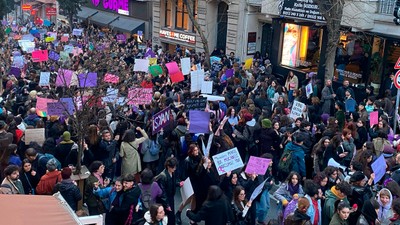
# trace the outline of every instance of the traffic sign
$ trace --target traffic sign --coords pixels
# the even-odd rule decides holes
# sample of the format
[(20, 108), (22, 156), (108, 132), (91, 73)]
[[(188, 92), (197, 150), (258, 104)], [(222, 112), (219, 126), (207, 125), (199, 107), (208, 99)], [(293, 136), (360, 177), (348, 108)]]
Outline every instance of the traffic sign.
[(400, 70), (396, 72), (393, 82), (397, 89), (400, 89)]
[(399, 57), (394, 67), (394, 69), (400, 69), (400, 57)]

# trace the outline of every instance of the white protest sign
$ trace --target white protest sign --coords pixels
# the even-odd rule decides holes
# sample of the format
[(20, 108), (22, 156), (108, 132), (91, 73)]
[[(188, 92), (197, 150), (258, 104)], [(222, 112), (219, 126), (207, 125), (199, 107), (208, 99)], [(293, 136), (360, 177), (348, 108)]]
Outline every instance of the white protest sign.
[(31, 143), (29, 142), (36, 142), (40, 145), (42, 145), (44, 143), (45, 139), (45, 128), (36, 128), (34, 129), (26, 129), (25, 132), (25, 144), (28, 145)]
[(204, 80), (204, 70), (198, 70), (190, 72), (191, 86), (191, 92), (193, 92), (200, 91), (202, 87), (202, 83)]
[(185, 202), (186, 202), (187, 199), (194, 194), (194, 193), (191, 182), (190, 183), (190, 178), (187, 178), (184, 182), (183, 186), (182, 186), (180, 191), (181, 193), (182, 201)]
[(296, 119), (300, 117), (302, 117), (302, 113), (306, 106), (305, 105), (305, 104), (298, 101), (294, 101), (293, 104), (292, 109), (291, 107), (290, 117), (295, 120)]
[(201, 94), (201, 96), (207, 98), (207, 101), (225, 101), (225, 97), (221, 96), (211, 95), (205, 94)]
[(213, 160), (217, 169), (219, 175), (221, 175), (239, 168), (243, 167), (243, 163), (237, 148), (236, 147), (231, 149), (213, 156)]
[(50, 81), (50, 72), (40, 72), (40, 78), (39, 85), (42, 86), (48, 86)]
[(256, 187), (251, 195), (250, 200), (252, 201), (262, 192), (264, 185), (266, 181), (265, 179), (261, 184)]
[(308, 99), (312, 93), (313, 95), (313, 90), (312, 83), (309, 83), (306, 87), (306, 95)]
[(83, 29), (73, 29), (73, 30), (72, 34), (77, 36), (81, 36), (83, 31)]
[(202, 84), (201, 89), (201, 93), (204, 94), (212, 94), (213, 85), (213, 81), (203, 81)]
[(105, 97), (102, 98), (103, 102), (111, 102), (111, 103), (117, 100), (118, 98), (118, 89), (111, 88), (107, 88), (107, 92)]
[(188, 75), (190, 73), (191, 69), (190, 58), (182, 58), (181, 61), (181, 68), (182, 72), (184, 75)]
[(135, 59), (134, 70), (136, 72), (148, 72), (149, 62), (149, 60), (147, 59)]

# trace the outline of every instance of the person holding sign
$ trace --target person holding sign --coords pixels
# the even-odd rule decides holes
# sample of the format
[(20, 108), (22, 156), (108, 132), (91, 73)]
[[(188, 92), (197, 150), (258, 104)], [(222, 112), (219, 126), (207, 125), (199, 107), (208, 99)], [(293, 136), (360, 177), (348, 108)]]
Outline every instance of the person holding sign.
[(245, 190), (242, 186), (236, 186), (234, 190), (233, 191), (233, 199), (231, 203), (235, 219), (234, 225), (245, 225), (250, 223), (251, 219), (250, 213), (247, 213), (252, 204), (252, 201), (247, 201), (246, 197)]

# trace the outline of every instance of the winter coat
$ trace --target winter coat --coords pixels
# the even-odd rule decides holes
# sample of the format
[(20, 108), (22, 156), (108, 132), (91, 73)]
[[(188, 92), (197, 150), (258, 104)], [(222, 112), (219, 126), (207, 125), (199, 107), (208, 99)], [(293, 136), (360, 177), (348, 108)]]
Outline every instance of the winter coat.
[[(97, 190), (93, 190), (93, 193), (98, 197), (101, 199), (107, 199), (108, 197), (108, 201), (102, 201), (106, 209), (109, 211), (111, 207), (111, 203), (114, 201), (117, 196), (117, 192), (115, 188), (111, 187), (108, 187), (104, 188), (98, 188)], [(119, 197), (119, 202), (121, 202), (122, 198), (122, 196)]]
[[(380, 206), (379, 209), (378, 214), (378, 218), (381, 223), (381, 225), (388, 225), (390, 222), (390, 218), (394, 217), (393, 216), (393, 213), (391, 209), (393, 198), (392, 194), (391, 193), (388, 189), (384, 188), (382, 189), (381, 189), (377, 195), (377, 200)], [(381, 193), (383, 189), (384, 190), (388, 191), (390, 195), (389, 199), (390, 199), (388, 204), (384, 206), (381, 201), (380, 195), (380, 191)]]
[(195, 213), (192, 211), (187, 211), (187, 217), (192, 220), (196, 222), (200, 222), (201, 220), (205, 220), (205, 225), (225, 225), (229, 222), (232, 222), (234, 219), (233, 212), (231, 208), (230, 204), (224, 195), (221, 196), (221, 197), (213, 201), (207, 201), (205, 202), (197, 213)]
[(332, 88), (333, 87), (329, 87), (325, 86), (322, 90), (321, 95), (322, 95), (321, 99), (322, 105), (322, 114), (325, 113), (330, 114), (331, 110), (332, 105), (333, 107), (334, 101), (334, 97), (331, 95), (335, 93), (334, 92)]
[(280, 138), (276, 132), (271, 128), (263, 128), (260, 133), (259, 136), (259, 144), (261, 152), (261, 154), (264, 153), (270, 153), (272, 150), (272, 146), (276, 151), (279, 150)]
[[(290, 193), (288, 187), (288, 183), (286, 182), (284, 183), (282, 183), (280, 187), (277, 189), (273, 195), (275, 198), (282, 202), (286, 200), (286, 201), (290, 202), (291, 201), (293, 197)], [(301, 197), (304, 196), (304, 192), (302, 188), (302, 185), (299, 185), (299, 190), (297, 194)]]
[(63, 180), (55, 185), (54, 189), (54, 193), (59, 192), (60, 192), (63, 197), (71, 208), (72, 210), (77, 211), (77, 207), (78, 201), (82, 199), (82, 196), (80, 191), (78, 187), (73, 183), (71, 179), (66, 179), (68, 180)]
[[(337, 200), (339, 200), (339, 199), (331, 190), (327, 190), (325, 194), (326, 200), (325, 198), (325, 203), (322, 212), (322, 224), (324, 225), (328, 225), (331, 219), (335, 212), (335, 205), (334, 205)], [(346, 197), (342, 200), (348, 203), (349, 203)]]
[(164, 169), (160, 174), (155, 177), (156, 182), (157, 182), (161, 189), (164, 195), (167, 197), (168, 201), (174, 201), (174, 197), (176, 192), (176, 188), (179, 186), (179, 182), (177, 180), (175, 173), (172, 174), (172, 177), (167, 170), (168, 169)]
[(125, 190), (121, 196), (123, 198), (118, 207), (113, 207), (112, 211), (111, 211), (115, 216), (115, 218), (118, 218), (119, 223), (117, 221), (116, 224), (123, 224), (124, 224), (128, 217), (129, 217), (131, 208), (133, 207), (132, 221), (136, 221), (141, 218), (140, 217), (138, 213), (136, 213), (135, 208), (138, 204), (140, 195), (141, 195), (141, 191), (139, 187), (135, 186), (134, 187), (126, 191)]
[(297, 172), (303, 177), (307, 176), (306, 175), (305, 156), (305, 154), (302, 146), (296, 144), (292, 142), (290, 142), (286, 145), (285, 150), (292, 151), (293, 151), (292, 155), (292, 159), (291, 170)]
[(349, 224), (347, 220), (342, 220), (338, 214), (339, 213), (335, 213), (332, 218), (329, 224), (330, 225), (347, 225)]
[(24, 191), (23, 186), (20, 180), (19, 179), (14, 182), (6, 178), (5, 177), (1, 184), (2, 186), (4, 185), (8, 186), (11, 191), (10, 195), (11, 194), (25, 194)]
[(56, 147), (54, 156), (61, 164), (61, 166), (62, 168), (67, 167), (71, 164), (75, 166), (77, 163), (78, 151), (78, 146), (77, 144), (73, 142), (69, 143), (64, 143), (62, 142)]
[(165, 215), (163, 219), (160, 221), (153, 222), (151, 218), (150, 211), (148, 211), (144, 214), (144, 218), (146, 222), (145, 221), (144, 225), (167, 225), (168, 223), (168, 217)]
[(53, 193), (54, 186), (59, 182), (61, 182), (62, 178), (61, 176), (61, 172), (57, 170), (54, 171), (50, 172), (49, 172), (42, 176), (36, 188), (36, 193), (40, 195), (52, 195)]
[(294, 213), (289, 214), (289, 216), (285, 219), (284, 224), (287, 225), (312, 225), (311, 220), (310, 222), (310, 217), (306, 214), (302, 213), (296, 209)]
[[(250, 220), (251, 220), (249, 211), (247, 212), (245, 216), (243, 216), (243, 211), (244, 207), (245, 207), (245, 202), (240, 203), (232, 202), (231, 201), (231, 205), (233, 212), (235, 222), (232, 224), (239, 225), (245, 225), (250, 224)], [(239, 208), (240, 207), (236, 204), (244, 204), (242, 205), (241, 206), (241, 208)]]
[[(307, 211), (306, 214), (310, 217), (310, 221), (313, 223), (315, 216), (316, 211), (315, 210), (311, 197), (308, 195), (303, 196), (306, 198), (307, 198), (310, 204), (310, 206)], [(319, 214), (318, 216), (319, 220), (318, 221), (318, 225), (320, 225), (322, 224), (322, 220), (321, 213), (322, 215), (321, 200), (319, 199), (317, 200), (318, 204), (318, 210)]]
[(122, 142), (119, 153), (119, 155), (122, 159), (121, 172), (122, 175), (131, 174), (135, 174), (141, 172), (142, 168), (141, 169), (141, 164), (140, 155), (138, 151), (139, 147), (139, 145), (148, 139), (147, 133), (145, 131), (141, 130), (142, 135), (143, 137), (135, 139), (134, 141), (129, 143), (127, 142)]
[(33, 194), (32, 191), (36, 189), (36, 187), (39, 182), (40, 178), (37, 172), (34, 177), (33, 175), (32, 177), (31, 171), (28, 172), (22, 172), (20, 175), (20, 179), (22, 183), (24, 190), (25, 194)]
[(116, 158), (118, 161), (119, 157), (117, 146), (117, 142), (114, 140), (110, 140), (112, 141), (108, 142), (103, 139), (104, 140), (101, 140), (99, 145), (100, 153), (99, 151), (100, 158), (106, 168), (110, 168), (112, 165), (112, 159), (115, 158)]

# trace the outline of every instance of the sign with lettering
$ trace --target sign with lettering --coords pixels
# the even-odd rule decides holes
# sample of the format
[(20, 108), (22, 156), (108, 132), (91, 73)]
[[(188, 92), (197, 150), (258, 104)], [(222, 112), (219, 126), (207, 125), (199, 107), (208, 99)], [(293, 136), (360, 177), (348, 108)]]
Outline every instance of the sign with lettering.
[(153, 92), (152, 93), (152, 88), (130, 88), (128, 93), (128, 97), (129, 101), (128, 100), (128, 105), (141, 105), (150, 104), (152, 100)]
[(234, 170), (240, 168), (244, 165), (237, 148), (235, 146), (235, 148), (228, 150), (213, 156), (213, 160), (217, 169), (218, 174), (221, 175)]
[(152, 129), (153, 129), (152, 131), (153, 135), (160, 131), (163, 128), (168, 125), (171, 121), (171, 116), (170, 118), (171, 111), (169, 107), (157, 113), (153, 116)]
[(262, 158), (260, 157), (250, 156), (250, 158), (246, 166), (246, 168), (245, 172), (251, 174), (255, 174), (264, 175), (266, 172), (272, 160), (273, 159)]
[(127, 11), (129, 16), (129, 0), (91, 0), (92, 5), (98, 8), (108, 10), (115, 11), (116, 13), (126, 15), (126, 13)]
[(196, 43), (196, 39), (195, 35), (184, 34), (184, 33), (172, 31), (160, 29), (160, 30), (159, 34), (161, 38), (162, 37), (166, 38), (180, 41), (189, 43), (194, 44)]
[(317, 21), (320, 22), (325, 22), (325, 19), (320, 13), (318, 4), (312, 0), (280, 0), (280, 15), (284, 17), (291, 18), (307, 20), (315, 22)]
[(305, 105), (305, 104), (298, 101), (294, 101), (293, 104), (290, 114), (290, 117), (295, 120), (299, 117), (302, 117), (302, 113), (306, 106)]
[(196, 98), (186, 99), (185, 102), (185, 111), (194, 110), (204, 110), (206, 106), (207, 102), (207, 98), (203, 97), (199, 97), (201, 98)]

